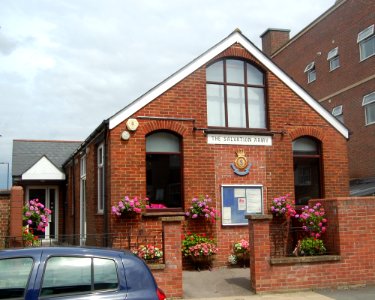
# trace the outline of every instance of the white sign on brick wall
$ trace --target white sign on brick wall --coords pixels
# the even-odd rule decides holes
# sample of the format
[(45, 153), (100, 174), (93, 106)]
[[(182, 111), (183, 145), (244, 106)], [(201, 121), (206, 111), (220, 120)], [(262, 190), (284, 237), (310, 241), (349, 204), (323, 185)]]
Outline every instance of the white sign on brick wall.
[(217, 144), (238, 145), (242, 145), (263, 146), (272, 146), (272, 137), (270, 136), (250, 135), (246, 135), (218, 134), (208, 134), (207, 137), (207, 143), (210, 144)]

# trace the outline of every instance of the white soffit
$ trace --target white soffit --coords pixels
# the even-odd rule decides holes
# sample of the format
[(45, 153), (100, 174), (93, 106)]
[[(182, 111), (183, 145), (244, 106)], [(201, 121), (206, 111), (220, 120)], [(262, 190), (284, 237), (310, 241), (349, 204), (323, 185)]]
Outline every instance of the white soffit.
[(58, 169), (47, 157), (44, 156), (32, 166), (25, 172), (22, 175), (22, 180), (65, 180), (65, 174)]
[(275, 75), (319, 114), (347, 139), (349, 136), (349, 130), (326, 110), (302, 88), (297, 84), (276, 65), (260, 50), (243, 35), (237, 30), (236, 30), (226, 38), (211, 48), (200, 56), (155, 87), (114, 115), (109, 120), (109, 130), (114, 128), (142, 108), (172, 87), (185, 78), (219, 54), (234, 44), (239, 43), (265, 67)]

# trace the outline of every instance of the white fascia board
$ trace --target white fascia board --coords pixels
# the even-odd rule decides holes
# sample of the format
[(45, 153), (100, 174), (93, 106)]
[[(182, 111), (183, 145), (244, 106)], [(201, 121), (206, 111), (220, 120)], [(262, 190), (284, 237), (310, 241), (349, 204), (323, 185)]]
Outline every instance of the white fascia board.
[(110, 118), (109, 123), (109, 130), (114, 128), (126, 119), (162, 94), (179, 82), (191, 74), (214, 57), (222, 52), (228, 48), (238, 40), (232, 35), (215, 46), (181, 69), (176, 73), (160, 84), (136, 100), (128, 106)]
[(300, 97), (328, 122), (347, 139), (349, 138), (349, 133), (348, 129), (344, 126), (314, 99), (275, 64), (262, 53), (262, 52), (246, 39), (245, 40), (243, 46), (269, 70)]
[(58, 169), (49, 159), (44, 156), (39, 160), (32, 166), (26, 171), (21, 176), (22, 180), (65, 180), (65, 174)]
[(219, 54), (234, 44), (239, 43), (261, 63), (291, 89), (346, 138), (350, 137), (348, 129), (327, 111), (303, 89), (288, 76), (261, 51), (239, 32), (235, 31), (225, 39), (210, 49), (160, 84), (139, 98), (109, 119), (109, 129), (112, 129), (166, 91), (185, 78)]

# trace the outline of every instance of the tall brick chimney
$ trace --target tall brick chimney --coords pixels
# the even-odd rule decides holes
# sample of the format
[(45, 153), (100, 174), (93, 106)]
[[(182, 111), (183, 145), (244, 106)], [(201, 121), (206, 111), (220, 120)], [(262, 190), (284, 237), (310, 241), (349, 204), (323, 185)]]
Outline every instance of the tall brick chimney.
[(270, 56), (277, 50), (282, 46), (288, 42), (290, 30), (282, 29), (277, 29), (269, 28), (260, 36), (262, 40), (262, 49), (264, 53), (268, 56)]

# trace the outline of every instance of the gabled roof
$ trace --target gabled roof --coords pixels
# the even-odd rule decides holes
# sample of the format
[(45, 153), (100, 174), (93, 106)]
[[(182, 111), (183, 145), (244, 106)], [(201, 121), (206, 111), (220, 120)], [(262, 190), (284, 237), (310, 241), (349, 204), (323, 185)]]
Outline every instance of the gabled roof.
[(109, 119), (109, 129), (113, 129), (125, 120), (182, 80), (188, 76), (222, 52), (237, 42), (241, 45), (262, 64), (300, 97), (347, 139), (349, 136), (349, 130), (326, 110), (302, 88), (296, 83), (274, 63), (259, 49), (238, 30), (235, 30), (234, 32), (217, 44), (175, 73), (121, 110), (111, 117)]
[(39, 160), (26, 171), (21, 176), (22, 180), (65, 180), (65, 174), (58, 168), (44, 155), (39, 159)]
[(13, 177), (21, 176), (34, 165), (44, 156), (56, 167), (61, 171), (63, 162), (79, 147), (82, 142), (73, 141), (50, 141), (28, 140), (13, 140), (12, 167), (12, 173)]

